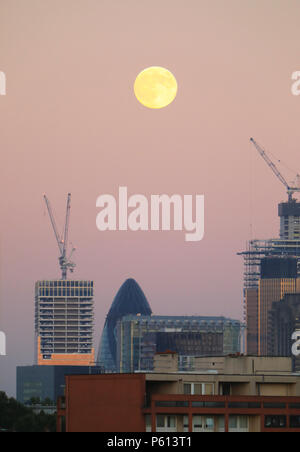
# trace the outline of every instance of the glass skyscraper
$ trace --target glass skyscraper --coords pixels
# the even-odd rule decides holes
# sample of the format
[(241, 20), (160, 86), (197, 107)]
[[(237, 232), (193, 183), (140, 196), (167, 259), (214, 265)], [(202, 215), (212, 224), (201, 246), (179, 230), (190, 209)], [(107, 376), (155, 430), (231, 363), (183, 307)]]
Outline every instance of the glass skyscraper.
[(120, 288), (113, 302), (107, 317), (104, 327), (100, 344), (97, 362), (101, 367), (105, 368), (105, 372), (117, 372), (117, 333), (116, 329), (118, 321), (128, 314), (138, 315), (137, 314), (149, 316), (153, 313), (144, 293), (140, 287), (134, 279), (128, 279)]

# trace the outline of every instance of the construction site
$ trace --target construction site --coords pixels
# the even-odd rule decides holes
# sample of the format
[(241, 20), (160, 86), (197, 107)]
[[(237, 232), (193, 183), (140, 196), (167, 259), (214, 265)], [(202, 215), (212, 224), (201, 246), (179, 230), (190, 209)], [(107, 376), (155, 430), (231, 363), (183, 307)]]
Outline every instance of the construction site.
[(278, 213), (280, 220), (280, 229), (278, 238), (263, 239), (255, 239), (248, 241), (246, 251), (238, 253), (244, 260), (244, 320), (247, 330), (246, 350), (248, 354), (255, 354), (259, 353), (257, 346), (257, 339), (259, 316), (259, 283), (261, 275), (261, 266), (264, 259), (291, 258), (297, 259), (297, 277), (300, 277), (300, 203), (293, 195), (300, 192), (300, 177), (297, 173), (295, 181), (290, 185), (264, 149), (251, 137), (250, 141), (278, 179), (282, 183), (286, 189), (288, 198), (286, 202), (281, 202), (278, 206)]

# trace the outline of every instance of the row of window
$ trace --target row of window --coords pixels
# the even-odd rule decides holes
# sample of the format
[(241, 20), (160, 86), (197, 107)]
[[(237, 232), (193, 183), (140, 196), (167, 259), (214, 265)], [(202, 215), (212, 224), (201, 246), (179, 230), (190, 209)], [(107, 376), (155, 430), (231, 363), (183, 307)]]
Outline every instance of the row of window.
[[(287, 426), (287, 418), (286, 416), (276, 415), (272, 415), (268, 416), (265, 416), (265, 428), (286, 428)], [(290, 428), (300, 428), (300, 416), (290, 416)]]
[(70, 281), (64, 280), (61, 280), (57, 281), (41, 281), (38, 283), (39, 287), (50, 287), (54, 288), (61, 287), (94, 287), (94, 282), (92, 281), (76, 281), (68, 280)]
[(92, 297), (93, 295), (93, 288), (40, 288), (39, 291), (39, 297), (75, 297), (81, 297), (85, 296)]
[[(190, 405), (194, 408), (216, 408), (225, 409), (226, 407), (225, 402), (192, 401)], [(261, 403), (257, 402), (228, 402), (228, 408), (235, 409), (261, 409)], [(156, 407), (189, 407), (189, 401), (156, 401)], [(263, 407), (266, 409), (286, 409), (286, 403), (263, 403)], [(300, 409), (300, 404), (289, 404), (289, 409)]]
[[(189, 432), (189, 419), (187, 415), (181, 416), (160, 414), (156, 416), (156, 432), (176, 432), (184, 430), (184, 432)], [(225, 416), (193, 415), (192, 420), (193, 432), (213, 432), (217, 431), (221, 432), (225, 432)], [(229, 432), (249, 432), (249, 417), (244, 415), (229, 415)], [(269, 429), (287, 428), (287, 417), (279, 415), (269, 415), (265, 417), (264, 425), (266, 429), (271, 428)], [(300, 428), (300, 416), (290, 416), (289, 421), (289, 427), (292, 429)], [(151, 432), (152, 426), (152, 422), (151, 415), (146, 415), (146, 431)]]

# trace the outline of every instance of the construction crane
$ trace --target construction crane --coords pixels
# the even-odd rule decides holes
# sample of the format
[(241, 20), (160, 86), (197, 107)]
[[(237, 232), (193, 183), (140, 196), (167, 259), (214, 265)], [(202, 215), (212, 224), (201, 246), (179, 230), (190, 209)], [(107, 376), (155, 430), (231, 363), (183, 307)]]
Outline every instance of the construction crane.
[(62, 280), (66, 280), (68, 272), (69, 270), (72, 274), (76, 266), (77, 265), (70, 260), (75, 250), (75, 248), (72, 249), (71, 254), (67, 257), (68, 246), (69, 226), (70, 219), (71, 201), (71, 194), (68, 194), (67, 202), (66, 215), (64, 230), (62, 235), (59, 234), (50, 202), (45, 194), (44, 199), (47, 207), (50, 219), (54, 232), (59, 249), (60, 254), (59, 259), (59, 263), (62, 274)]
[(293, 187), (289, 185), (276, 166), (269, 157), (265, 151), (265, 150), (260, 147), (256, 141), (252, 138), (250, 140), (251, 142), (255, 147), (259, 153), (263, 158), (276, 176), (286, 188), (287, 190), (288, 198), (288, 202), (290, 203), (295, 201), (293, 198), (293, 194), (297, 192), (300, 192), (300, 176), (298, 173), (296, 178), (298, 187)]

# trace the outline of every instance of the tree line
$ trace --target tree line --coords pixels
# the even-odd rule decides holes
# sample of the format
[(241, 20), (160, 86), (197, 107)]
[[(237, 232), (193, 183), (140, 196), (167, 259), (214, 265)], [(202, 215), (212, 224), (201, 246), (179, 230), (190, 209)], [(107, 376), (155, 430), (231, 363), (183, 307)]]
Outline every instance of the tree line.
[(18, 432), (22, 433), (29, 432), (48, 432), (52, 433), (56, 432), (56, 414), (46, 414), (43, 410), (39, 413), (34, 413), (33, 409), (23, 405), (13, 398), (9, 398), (4, 392), (0, 392), (0, 432)]

